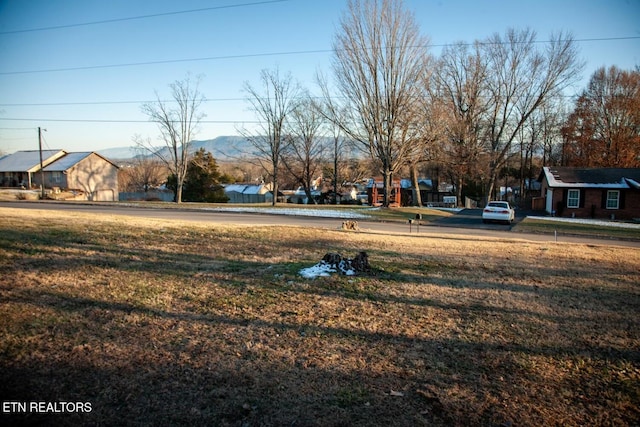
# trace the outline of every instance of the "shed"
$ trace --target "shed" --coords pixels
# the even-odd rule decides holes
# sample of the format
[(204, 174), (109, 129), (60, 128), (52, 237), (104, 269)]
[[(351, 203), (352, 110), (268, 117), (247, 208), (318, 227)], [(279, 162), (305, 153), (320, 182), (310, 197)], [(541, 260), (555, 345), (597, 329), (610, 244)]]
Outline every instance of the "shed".
[(229, 199), (228, 203), (237, 203), (241, 204), (246, 203), (265, 203), (267, 200), (266, 194), (270, 191), (270, 186), (266, 184), (229, 184), (224, 187), (225, 194)]

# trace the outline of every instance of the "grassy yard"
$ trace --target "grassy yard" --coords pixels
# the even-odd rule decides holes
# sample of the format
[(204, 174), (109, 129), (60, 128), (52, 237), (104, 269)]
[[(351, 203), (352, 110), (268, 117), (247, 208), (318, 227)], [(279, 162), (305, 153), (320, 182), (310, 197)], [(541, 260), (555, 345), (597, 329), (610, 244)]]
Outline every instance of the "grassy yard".
[[(586, 245), (443, 236), (392, 236), (361, 232), (325, 231), (301, 228), (220, 226), (118, 217), (0, 209), (0, 395), (3, 401), (91, 402), (90, 414), (0, 414), (0, 420), (19, 425), (101, 425), (348, 426), (357, 425), (604, 426), (640, 425), (640, 250), (612, 245)], [(327, 251), (350, 256), (366, 250), (373, 272), (359, 277), (333, 276), (310, 280), (299, 277), (298, 270), (316, 264)]]
[(552, 234), (556, 232), (560, 235), (566, 235), (587, 236), (603, 238), (621, 239), (640, 240), (640, 227), (617, 227), (615, 223), (611, 225), (599, 225), (575, 222), (558, 222), (531, 218), (527, 218), (515, 226), (514, 231), (522, 232)]

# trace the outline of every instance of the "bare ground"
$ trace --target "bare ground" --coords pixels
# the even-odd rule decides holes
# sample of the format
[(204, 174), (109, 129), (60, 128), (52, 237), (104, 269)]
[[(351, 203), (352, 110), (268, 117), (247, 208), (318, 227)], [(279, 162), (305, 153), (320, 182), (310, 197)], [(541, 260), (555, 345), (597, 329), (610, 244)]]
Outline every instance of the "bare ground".
[[(91, 402), (89, 414), (0, 414), (0, 420), (23, 425), (201, 425), (238, 426), (447, 425), (526, 426), (553, 425), (640, 425), (640, 250), (609, 245), (584, 245), (428, 235), (394, 236), (352, 232), (273, 227), (248, 228), (73, 214), (35, 212), (1, 209), (0, 248), (0, 397), (5, 401)], [(362, 250), (367, 251), (373, 271), (368, 276), (303, 279), (296, 272), (319, 261), (327, 251), (351, 256)]]

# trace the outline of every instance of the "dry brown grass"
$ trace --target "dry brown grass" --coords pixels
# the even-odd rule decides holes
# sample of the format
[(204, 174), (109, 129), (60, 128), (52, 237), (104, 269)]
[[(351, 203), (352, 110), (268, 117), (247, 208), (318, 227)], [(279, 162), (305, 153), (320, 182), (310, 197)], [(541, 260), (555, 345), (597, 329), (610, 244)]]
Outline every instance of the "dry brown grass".
[[(640, 250), (606, 245), (584, 245), (428, 235), (398, 236), (296, 228), (215, 226), (189, 223), (2, 209), (0, 232), (0, 393), (3, 401), (90, 401), (94, 411), (81, 415), (0, 415), (9, 422), (56, 425), (316, 425), (320, 426), (357, 425), (638, 425), (640, 421)], [(334, 277), (304, 280), (296, 272), (315, 263), (328, 251), (350, 255), (365, 249), (374, 273), (365, 277)]]

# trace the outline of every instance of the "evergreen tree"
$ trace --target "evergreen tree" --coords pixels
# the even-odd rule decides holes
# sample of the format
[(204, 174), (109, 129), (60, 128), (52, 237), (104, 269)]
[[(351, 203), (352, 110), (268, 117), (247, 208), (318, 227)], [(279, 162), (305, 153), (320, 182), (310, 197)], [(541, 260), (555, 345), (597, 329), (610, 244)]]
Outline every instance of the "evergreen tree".
[(221, 184), (221, 177), (216, 161), (211, 153), (201, 148), (193, 157), (190, 161), (183, 189), (183, 198), (185, 201), (196, 202), (223, 203), (228, 201), (228, 197), (224, 194), (224, 190)]

